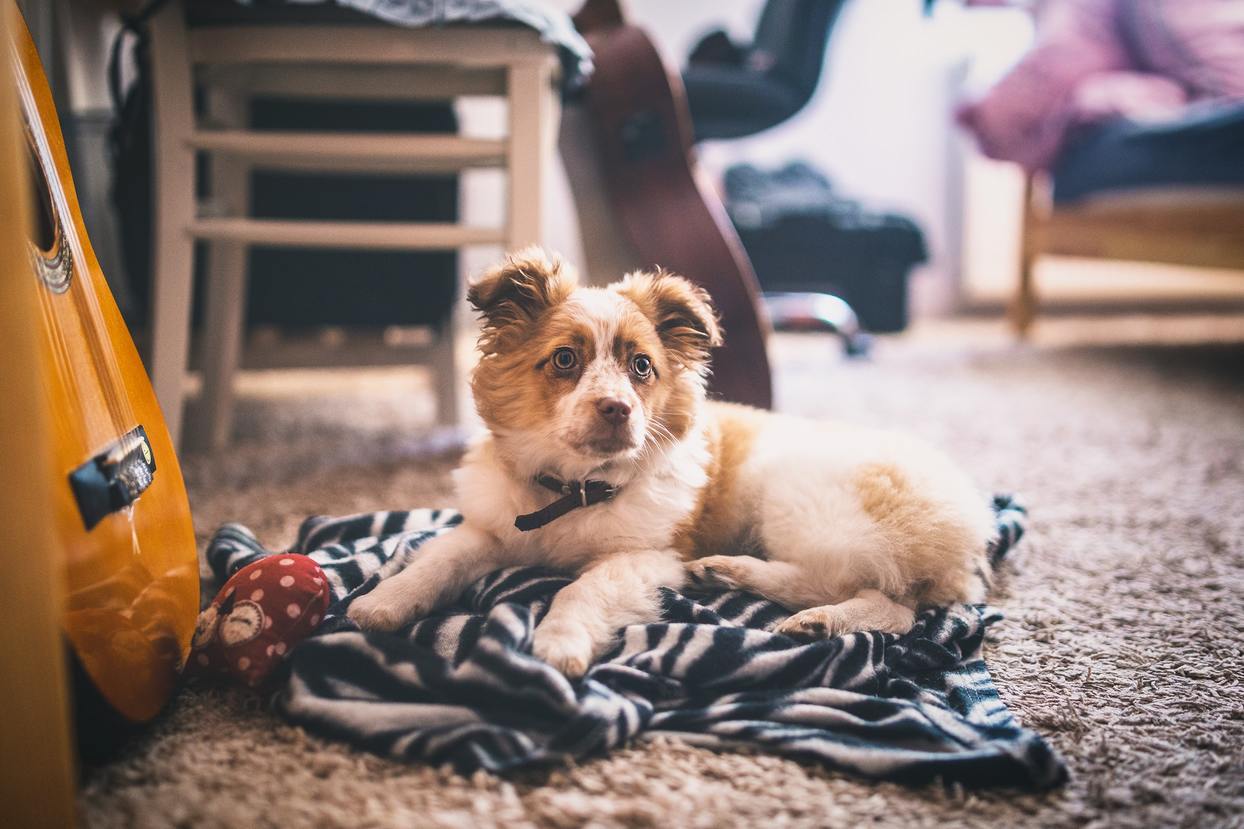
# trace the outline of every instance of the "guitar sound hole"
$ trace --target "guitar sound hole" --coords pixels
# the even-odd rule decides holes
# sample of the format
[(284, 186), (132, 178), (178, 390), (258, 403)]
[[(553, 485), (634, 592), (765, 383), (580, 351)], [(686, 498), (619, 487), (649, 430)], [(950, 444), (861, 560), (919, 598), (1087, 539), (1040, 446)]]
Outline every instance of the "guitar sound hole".
[(32, 148), (27, 144), (26, 153), (30, 174), (31, 233), (31, 241), (38, 250), (46, 254), (52, 253), (56, 243), (56, 220), (52, 209), (49, 187), (41, 166), (35, 159)]

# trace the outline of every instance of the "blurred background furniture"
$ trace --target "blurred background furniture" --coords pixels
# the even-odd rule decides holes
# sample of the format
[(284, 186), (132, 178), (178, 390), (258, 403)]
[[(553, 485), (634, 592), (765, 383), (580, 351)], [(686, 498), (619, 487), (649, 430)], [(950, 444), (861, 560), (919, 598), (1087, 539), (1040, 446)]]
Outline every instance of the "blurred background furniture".
[(1020, 277), (1010, 312), (1013, 326), (1020, 337), (1027, 335), (1039, 311), (1034, 272), (1035, 263), (1042, 255), (1138, 261), (1244, 271), (1244, 191), (1178, 189), (1132, 193), (1096, 199), (1062, 206), (1050, 198), (1048, 179), (1038, 176), (1029, 178), (1025, 189), (1021, 247)]
[[(1010, 312), (1017, 333), (1026, 334), (1036, 314), (1034, 260), (1045, 255), (1127, 260), (1226, 269), (1244, 269), (1244, 4), (1238, 0), (1188, 0), (1180, 3), (1148, 4), (1133, 0), (1101, 0), (1091, 3), (1052, 0), (1037, 7), (1035, 41), (1027, 53), (981, 98), (961, 106), (956, 116), (989, 156), (1022, 164), (1029, 176), (1023, 199), (1020, 276)], [(971, 5), (997, 4), (972, 0)]]
[[(552, 147), (557, 105), (553, 84), (555, 56), (532, 29), (506, 26), (402, 28), (324, 8), (310, 22), (286, 23), (265, 7), (266, 20), (211, 21), (187, 28), (184, 3), (173, 0), (151, 19), (155, 150), (153, 324), (150, 369), (172, 433), (179, 435), (190, 333), (194, 242), (209, 241), (203, 347), (202, 418), (192, 433), (199, 443), (215, 447), (228, 441), (232, 416), (232, 384), (242, 348), (247, 251), (250, 246), (402, 251), (454, 250), (480, 244), (518, 248), (541, 240), (541, 184)], [(254, 216), (250, 174), (259, 169), (372, 174), (437, 173), (481, 167), (508, 170), (508, 216), (503, 227), (471, 227), (448, 222), (271, 219)], [(391, 100), (451, 101), (461, 96), (501, 96), (508, 104), (508, 136), (497, 138), (305, 129), (259, 130), (252, 125), (250, 103), (259, 97), (344, 102)], [(431, 345), (396, 348), (379, 341), (363, 360), (370, 362), (429, 364), (436, 378), (439, 422), (457, 422), (455, 336), (449, 314)], [(266, 365), (325, 365), (331, 358), (313, 343), (264, 355)], [(196, 155), (210, 155), (211, 211), (196, 205)], [(202, 91), (203, 113), (195, 112), (196, 88)], [(350, 350), (344, 359), (357, 364), (358, 350)]]
[[(736, 164), (725, 171), (722, 191), (727, 210), (756, 272), (775, 329), (822, 330), (841, 335), (848, 355), (865, 353), (868, 341), (860, 327), (889, 332), (902, 330), (907, 324), (907, 280), (912, 267), (927, 260), (923, 236), (916, 224), (904, 217), (870, 214), (832, 190), (827, 176), (805, 161), (793, 161), (776, 170), (762, 170), (750, 164)], [(737, 43), (720, 28), (709, 32), (693, 47), (682, 75), (696, 141), (745, 138), (775, 127), (795, 116), (809, 103), (821, 80), (829, 38), (845, 0), (766, 0), (749, 43)]]
[[(896, 333), (908, 327), (908, 280), (913, 268), (929, 259), (923, 233), (916, 223), (903, 215), (871, 211), (835, 191), (826, 175), (804, 162), (791, 162), (775, 170), (763, 170), (748, 164), (734, 165), (725, 171), (726, 206), (752, 261), (776, 324), (786, 319), (779, 306), (768, 299), (777, 292), (829, 294), (841, 299), (869, 332)], [(847, 338), (848, 350), (864, 346)]]
[(751, 135), (781, 123), (796, 114), (809, 102), (820, 80), (828, 36), (845, 0), (766, 0), (750, 44), (737, 44), (720, 28), (705, 35), (693, 49), (682, 77), (691, 113), (696, 141), (737, 138)]
[(1023, 337), (1036, 317), (1038, 305), (1033, 265), (1043, 255), (1126, 260), (1244, 271), (1244, 104), (1217, 102), (1192, 106), (1179, 116), (1151, 123), (1121, 117), (1081, 127), (1070, 134), (1047, 175), (1030, 175), (1025, 191), (1022, 230), (1020, 277), (1010, 313), (1015, 328)]

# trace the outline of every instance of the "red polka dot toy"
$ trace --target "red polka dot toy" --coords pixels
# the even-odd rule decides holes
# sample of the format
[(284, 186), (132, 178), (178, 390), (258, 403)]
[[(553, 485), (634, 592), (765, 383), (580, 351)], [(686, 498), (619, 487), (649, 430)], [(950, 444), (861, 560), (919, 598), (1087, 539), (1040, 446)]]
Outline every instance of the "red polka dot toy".
[(210, 605), (199, 615), (186, 672), (193, 675), (227, 675), (252, 688), (263, 685), (293, 646), (311, 634), (318, 627), (330, 602), (329, 588), (324, 572), (311, 558), (295, 554), (280, 554), (264, 558), (240, 569), (229, 578)]

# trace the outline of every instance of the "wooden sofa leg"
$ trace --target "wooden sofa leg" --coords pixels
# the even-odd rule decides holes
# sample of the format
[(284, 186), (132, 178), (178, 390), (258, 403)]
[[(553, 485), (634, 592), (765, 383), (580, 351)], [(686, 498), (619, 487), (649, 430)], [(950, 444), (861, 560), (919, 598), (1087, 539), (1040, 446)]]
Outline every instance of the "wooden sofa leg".
[(1033, 279), (1033, 274), (1035, 258), (1025, 250), (1021, 256), (1019, 279), (1016, 291), (1010, 310), (1010, 316), (1013, 328), (1017, 336), (1022, 339), (1027, 337), (1036, 315), (1036, 300)]
[(1025, 179), (1022, 198), (1022, 204), (1019, 273), (1017, 288), (1008, 313), (1017, 338), (1024, 339), (1028, 336), (1037, 311), (1034, 281), (1034, 269), (1039, 235), (1036, 226), (1037, 219), (1034, 204), (1036, 188), (1034, 177), (1030, 174)]

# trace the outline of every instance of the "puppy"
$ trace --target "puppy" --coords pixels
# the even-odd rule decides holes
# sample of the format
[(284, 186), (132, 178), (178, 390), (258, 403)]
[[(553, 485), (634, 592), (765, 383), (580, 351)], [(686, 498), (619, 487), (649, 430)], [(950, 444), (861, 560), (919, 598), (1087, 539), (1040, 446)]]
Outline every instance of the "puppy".
[(572, 270), (537, 249), (528, 249), (484, 275), (468, 292), (469, 303), (482, 315), (481, 358), (471, 380), (476, 406), (490, 433), (469, 451), (455, 476), (463, 524), (426, 545), (408, 566), (353, 602), (348, 615), (366, 630), (392, 630), (452, 602), (476, 579), (502, 567), (539, 564), (577, 573), (577, 579), (559, 592), (534, 634), (533, 653), (570, 677), (579, 676), (611, 646), (620, 627), (659, 618), (658, 588), (692, 583), (755, 592), (795, 612), (776, 631), (801, 639), (829, 637), (861, 630), (907, 632), (918, 607), (981, 599), (988, 573), (985, 549), (994, 525), (985, 498), (947, 458), (914, 439), (885, 432), (803, 420), (705, 399), (711, 348), (721, 344), (721, 332), (707, 293), (686, 280), (667, 273), (633, 273), (605, 288), (578, 287)]

